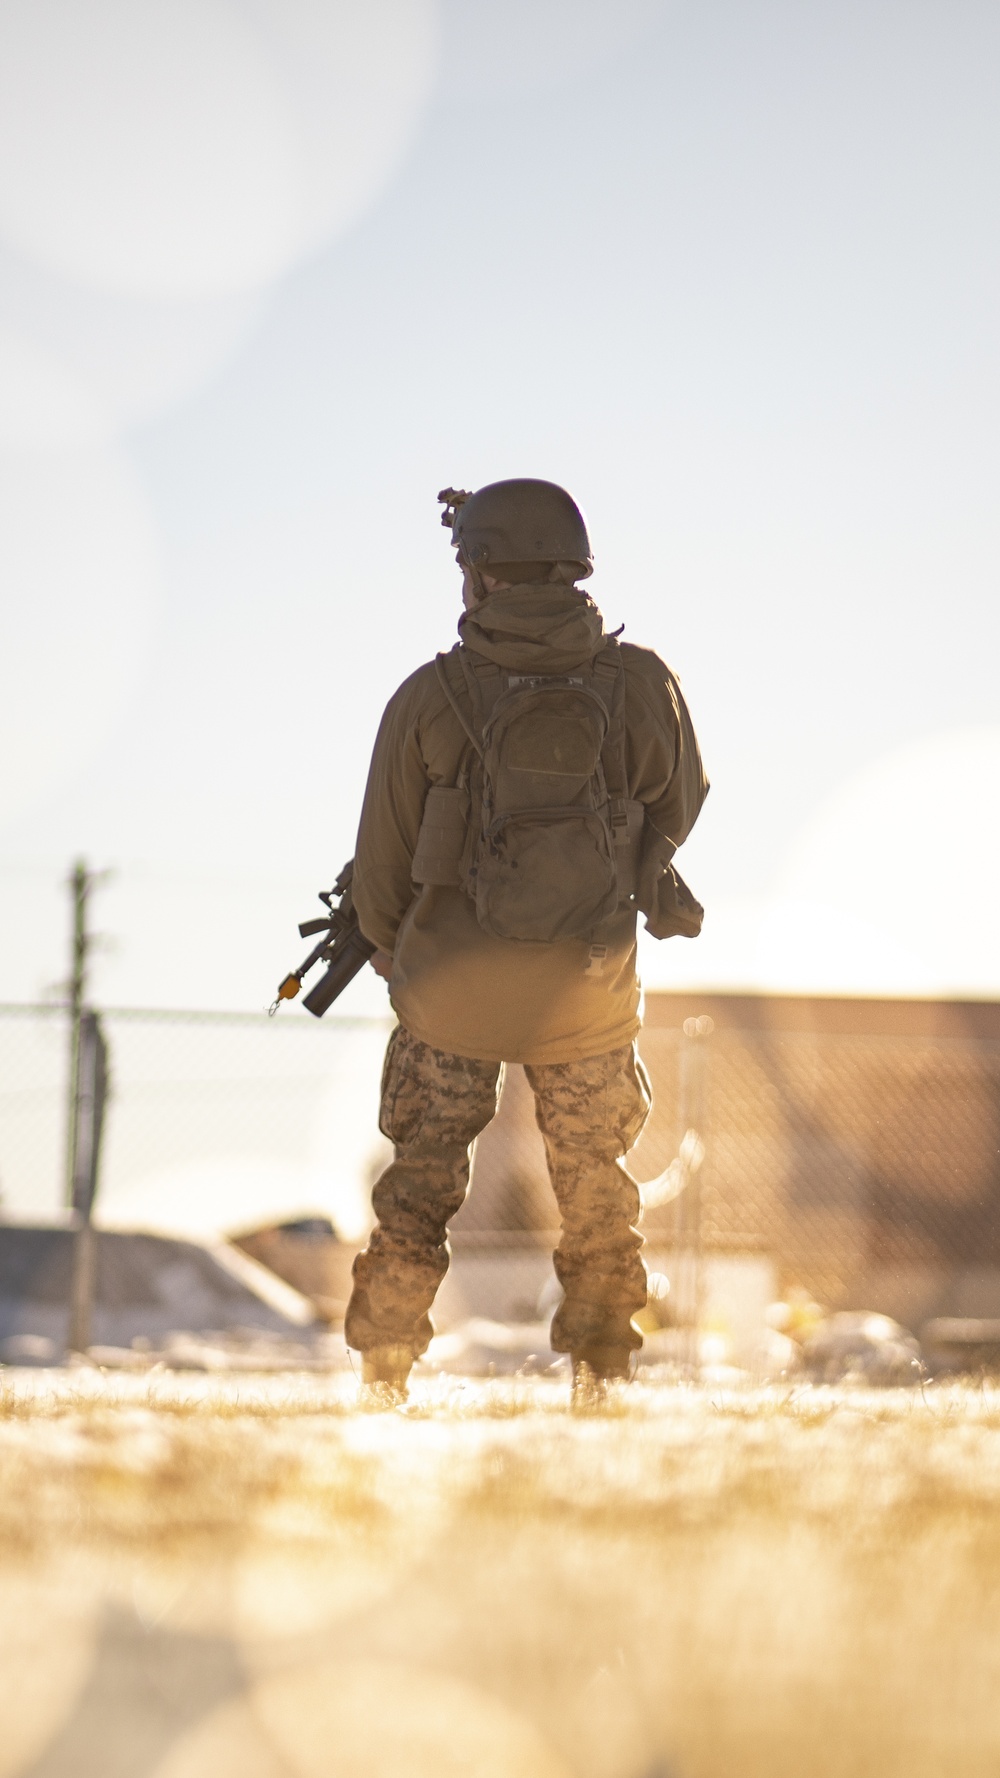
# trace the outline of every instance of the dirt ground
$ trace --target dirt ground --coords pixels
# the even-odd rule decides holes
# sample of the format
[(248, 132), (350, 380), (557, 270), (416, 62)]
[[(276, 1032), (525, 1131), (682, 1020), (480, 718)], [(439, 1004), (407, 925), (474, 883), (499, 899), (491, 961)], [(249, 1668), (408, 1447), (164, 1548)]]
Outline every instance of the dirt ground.
[(11, 1371), (0, 1374), (0, 1778), (738, 1778), (996, 1778), (1000, 1763), (1000, 1390), (951, 1387), (875, 1392), (780, 1388), (717, 1391), (642, 1381), (601, 1412), (571, 1413), (565, 1384), (543, 1379), (419, 1382), (405, 1410), (359, 1413), (349, 1376), (134, 1377)]

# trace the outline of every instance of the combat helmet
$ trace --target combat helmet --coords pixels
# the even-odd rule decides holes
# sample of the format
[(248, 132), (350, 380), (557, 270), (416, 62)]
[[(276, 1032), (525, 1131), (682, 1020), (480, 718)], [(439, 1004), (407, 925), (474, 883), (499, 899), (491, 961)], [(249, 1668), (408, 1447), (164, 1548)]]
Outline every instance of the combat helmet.
[(567, 492), (556, 484), (538, 479), (520, 478), (495, 482), (473, 492), (447, 488), (437, 496), (443, 504), (442, 524), (449, 528), (461, 562), (477, 572), (498, 564), (535, 562), (542, 563), (571, 562), (580, 564), (579, 579), (593, 573), (593, 557), (583, 514)]

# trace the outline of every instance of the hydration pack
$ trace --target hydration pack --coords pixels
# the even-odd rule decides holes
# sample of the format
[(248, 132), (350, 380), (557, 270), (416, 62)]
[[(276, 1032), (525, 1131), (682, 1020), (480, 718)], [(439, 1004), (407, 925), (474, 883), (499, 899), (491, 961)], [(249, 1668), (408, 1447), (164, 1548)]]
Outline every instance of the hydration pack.
[(627, 798), (624, 711), (624, 670), (617, 641), (609, 639), (592, 661), (565, 675), (504, 669), (460, 644), (436, 661), (439, 679), (472, 745), (461, 783), (452, 788), (433, 787), (428, 795), (413, 866), (414, 881), (460, 885), (474, 901), (480, 926), (496, 937), (546, 943), (588, 936), (635, 893), (637, 860), (643, 837), (644, 807)]

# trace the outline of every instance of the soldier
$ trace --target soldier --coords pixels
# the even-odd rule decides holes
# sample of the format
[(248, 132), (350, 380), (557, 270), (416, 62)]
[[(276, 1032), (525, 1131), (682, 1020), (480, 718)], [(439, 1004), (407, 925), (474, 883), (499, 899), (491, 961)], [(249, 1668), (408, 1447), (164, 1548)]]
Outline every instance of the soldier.
[(646, 1303), (638, 1189), (622, 1162), (650, 1114), (650, 1088), (634, 1042), (641, 1023), (636, 954), (636, 910), (656, 937), (698, 932), (702, 911), (672, 867), (672, 856), (692, 828), (708, 789), (691, 720), (675, 676), (655, 654), (608, 635), (596, 604), (577, 584), (593, 572), (585, 519), (566, 491), (546, 481), (509, 479), (468, 494), (450, 489), (440, 496), (464, 578), (458, 645), (409, 676), (388, 704), (374, 748), (354, 864), (354, 904), (400, 1022), (389, 1042), (383, 1074), (380, 1125), (395, 1154), (372, 1192), (377, 1225), (357, 1261), (345, 1328), (348, 1344), (361, 1352), (363, 1382), (398, 1400), (405, 1396), (409, 1370), (432, 1338), (431, 1305), (448, 1265), (447, 1227), (467, 1193), (471, 1144), (495, 1114), (503, 1062), (522, 1063), (531, 1086), (562, 1226), (554, 1267), (564, 1294), (552, 1324), (552, 1347), (572, 1355), (575, 1383), (592, 1388), (626, 1376), (642, 1337), (631, 1319)]

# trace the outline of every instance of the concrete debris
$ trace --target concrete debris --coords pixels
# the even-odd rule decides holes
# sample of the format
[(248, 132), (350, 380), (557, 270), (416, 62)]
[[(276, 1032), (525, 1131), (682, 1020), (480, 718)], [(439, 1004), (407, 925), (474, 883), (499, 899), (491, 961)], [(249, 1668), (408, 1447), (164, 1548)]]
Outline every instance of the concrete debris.
[(469, 1376), (528, 1374), (552, 1374), (568, 1367), (568, 1359), (552, 1352), (549, 1342), (549, 1325), (547, 1321), (531, 1323), (507, 1323), (474, 1317), (435, 1337), (426, 1355), (426, 1362), (436, 1371)]
[(922, 1341), (934, 1372), (971, 1373), (1000, 1370), (1000, 1318), (939, 1317), (925, 1323), (922, 1332)]
[(90, 1346), (86, 1359), (71, 1358), (71, 1363), (89, 1363), (101, 1369), (141, 1373), (157, 1370), (184, 1371), (217, 1374), (237, 1372), (256, 1373), (298, 1371), (328, 1372), (352, 1368), (342, 1336), (320, 1334), (307, 1343), (246, 1331), (232, 1335), (172, 1333), (160, 1346), (143, 1343), (128, 1347)]
[(868, 1386), (896, 1386), (919, 1383), (924, 1377), (920, 1344), (908, 1331), (889, 1317), (878, 1313), (845, 1311), (829, 1315), (815, 1327), (801, 1345), (800, 1372), (811, 1382), (825, 1384), (859, 1383)]
[[(471, 1317), (435, 1337), (424, 1360), (434, 1371), (474, 1377), (522, 1374), (556, 1376), (569, 1373), (569, 1356), (552, 1352), (549, 1342), (549, 1318), (532, 1322), (507, 1323), (482, 1317)], [(646, 1334), (643, 1347), (636, 1355), (636, 1373), (654, 1372), (658, 1382), (695, 1373), (706, 1383), (739, 1386), (747, 1383), (777, 1380), (797, 1371), (798, 1349), (787, 1338), (767, 1330), (756, 1347), (744, 1354), (745, 1362), (738, 1366), (718, 1362), (711, 1335), (673, 1328)]]
[[(219, 1350), (245, 1351), (263, 1342), (275, 1350), (286, 1349), (288, 1362), (299, 1363), (312, 1352), (321, 1329), (309, 1301), (248, 1257), (223, 1243), (215, 1247), (157, 1235), (100, 1230), (96, 1232), (96, 1278), (92, 1325), (93, 1346), (100, 1351), (133, 1351), (138, 1365), (145, 1365), (153, 1352), (168, 1363), (172, 1340), (207, 1341)], [(61, 1363), (66, 1353), (73, 1231), (67, 1227), (0, 1224), (0, 1362), (13, 1365)]]
[(352, 1283), (351, 1268), (358, 1249), (356, 1244), (341, 1241), (329, 1217), (311, 1214), (281, 1224), (262, 1227), (231, 1236), (231, 1244), (286, 1282), (310, 1301), (318, 1318), (331, 1326), (342, 1325)]

